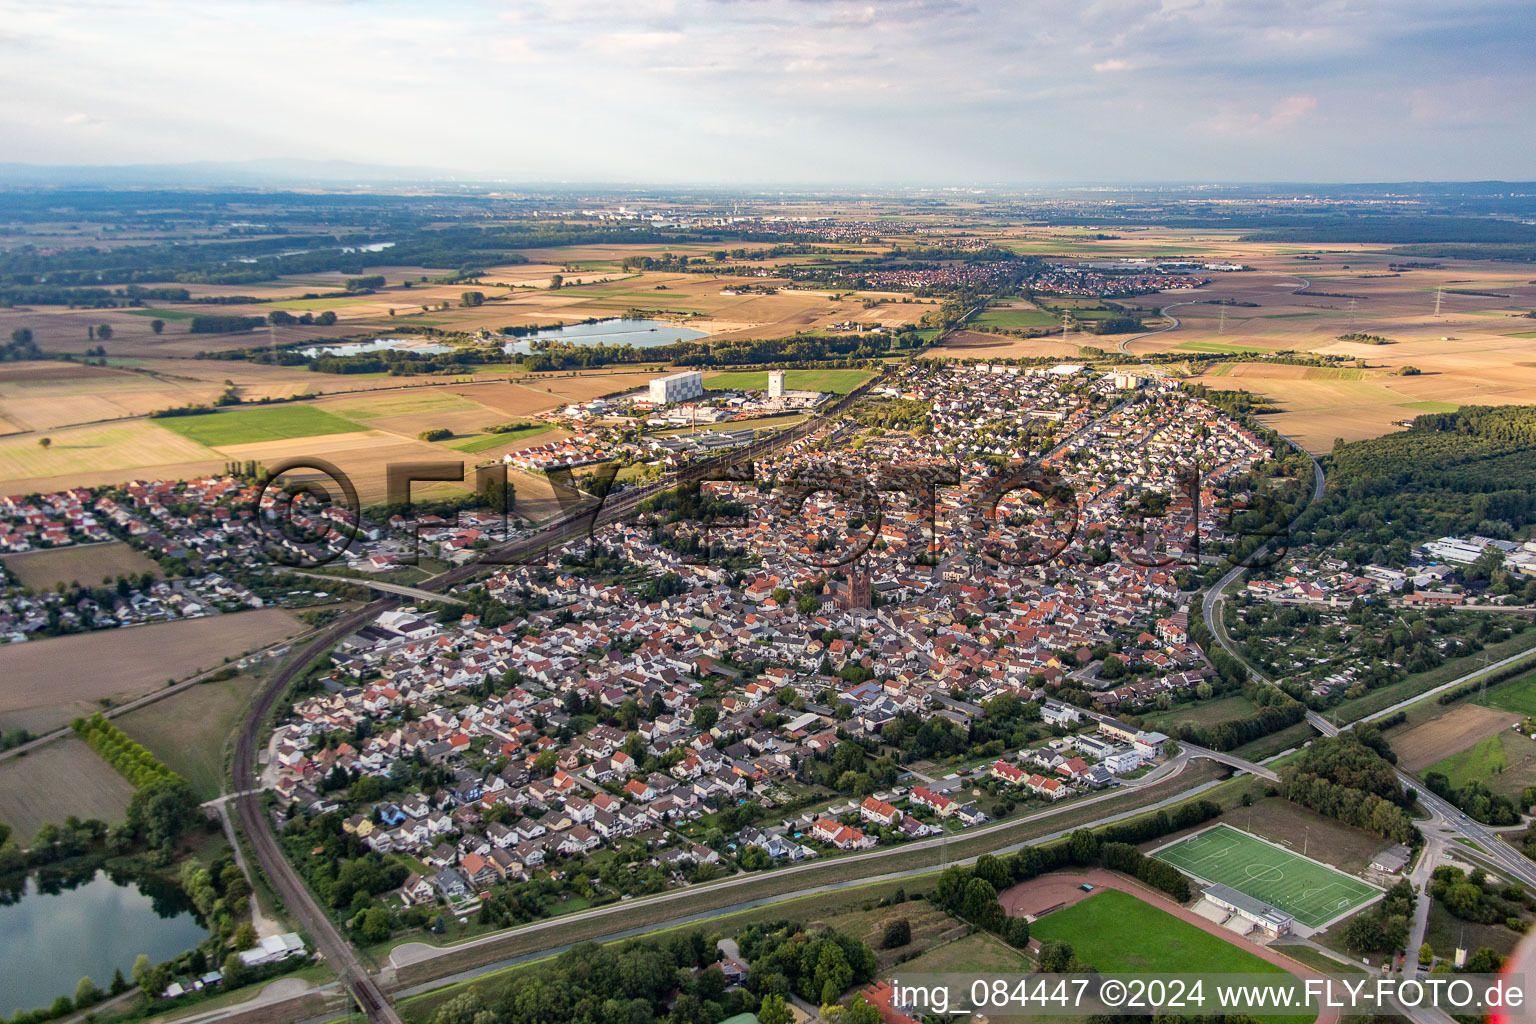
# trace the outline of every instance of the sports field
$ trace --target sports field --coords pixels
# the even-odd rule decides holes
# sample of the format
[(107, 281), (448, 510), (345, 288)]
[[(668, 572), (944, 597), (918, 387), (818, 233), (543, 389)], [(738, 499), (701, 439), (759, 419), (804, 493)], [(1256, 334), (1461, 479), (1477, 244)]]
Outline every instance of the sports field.
[(1381, 893), (1376, 887), (1226, 825), (1219, 825), (1155, 851), (1152, 855), (1207, 883), (1224, 884), (1292, 915), (1302, 925), (1315, 929), (1367, 903)]
[(1240, 939), (1228, 940), (1205, 931), (1130, 894), (1106, 888), (1083, 901), (1041, 917), (1030, 926), (1031, 937), (1045, 941), (1062, 941), (1071, 945), (1078, 956), (1104, 973), (1128, 973), (1193, 971), (1245, 974), (1283, 973), (1283, 969), (1253, 953)]

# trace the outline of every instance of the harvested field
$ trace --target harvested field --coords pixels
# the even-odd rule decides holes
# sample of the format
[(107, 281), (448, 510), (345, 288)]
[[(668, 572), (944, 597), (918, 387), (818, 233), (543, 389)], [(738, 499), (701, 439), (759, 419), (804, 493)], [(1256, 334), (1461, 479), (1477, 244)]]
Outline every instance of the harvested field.
[(46, 639), (0, 646), (0, 713), (47, 707), (72, 708), (71, 715), (96, 710), (101, 699), (120, 701), (145, 694), (165, 685), (168, 679), (180, 679), (220, 665), (226, 656), (235, 658), (250, 650), (270, 645), (305, 628), (288, 613), (274, 608)]
[[(334, 464), (351, 479), (363, 505), (383, 502), (387, 489), (387, 468), (390, 463), (464, 461), (467, 475), (472, 463), (467, 460), (456, 460), (439, 445), (373, 430), (351, 432), (222, 446), (218, 451), (227, 458), (241, 460), (252, 459), (270, 466), (283, 459), (302, 457), (323, 459)], [(411, 495), (418, 499), (436, 494), (461, 493), (467, 485), (440, 483), (412, 485)]]
[(1024, 357), (1045, 357), (1071, 360), (1080, 357), (1080, 345), (1095, 345), (1103, 340), (1089, 335), (1073, 334), (1064, 342), (1059, 333), (1040, 338), (1022, 338), (1006, 335), (961, 330), (949, 334), (935, 352), (946, 357), (960, 359), (1002, 359)]
[(1520, 720), (1520, 715), (1468, 704), (1462, 704), (1440, 717), (1417, 726), (1393, 738), (1392, 745), (1405, 771), (1417, 772), (1469, 748), (1507, 728)]
[(459, 437), (477, 434), (485, 427), (503, 420), (498, 412), (457, 393), (443, 389), (434, 388), (411, 392), (381, 394), (376, 396), (340, 399), (319, 403), (316, 407), (376, 429), (398, 434), (406, 438), (415, 438), (424, 431), (441, 428), (450, 430)]
[(72, 736), (25, 755), (0, 762), (0, 820), (12, 826), (21, 841), (29, 840), (44, 822), (61, 822), (71, 814), (81, 819), (98, 818), (111, 824), (121, 821), (134, 790), (128, 782), (79, 739)]
[(33, 435), (0, 439), (0, 489), (7, 493), (27, 493), (29, 488), (18, 486), (17, 482), (32, 479), (66, 478), (65, 486), (88, 485), (87, 475), (100, 474), (117, 479), (168, 475), (166, 467), (206, 464), (217, 470), (224, 462), (217, 453), (195, 441), (165, 430), (155, 423), (141, 420), (109, 425), (73, 427), (49, 433), (51, 445), (45, 449)]
[(158, 565), (142, 553), (122, 542), (77, 545), (5, 556), (3, 560), (6, 570), (24, 586), (40, 589), (52, 589), (57, 583), (77, 581), (86, 586), (95, 586), (108, 577), (115, 579), (119, 575), (138, 575), (146, 571), (161, 576)]

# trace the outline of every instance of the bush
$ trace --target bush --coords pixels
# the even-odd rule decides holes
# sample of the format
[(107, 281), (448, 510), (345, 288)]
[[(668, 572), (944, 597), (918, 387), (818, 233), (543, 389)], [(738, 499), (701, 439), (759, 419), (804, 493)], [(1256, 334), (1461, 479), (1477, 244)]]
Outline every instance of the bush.
[(881, 948), (890, 949), (906, 945), (911, 942), (911, 930), (909, 920), (903, 916), (886, 921), (880, 941)]
[(432, 442), (445, 440), (453, 437), (453, 431), (446, 428), (433, 428), (421, 432), (418, 436), (421, 440)]

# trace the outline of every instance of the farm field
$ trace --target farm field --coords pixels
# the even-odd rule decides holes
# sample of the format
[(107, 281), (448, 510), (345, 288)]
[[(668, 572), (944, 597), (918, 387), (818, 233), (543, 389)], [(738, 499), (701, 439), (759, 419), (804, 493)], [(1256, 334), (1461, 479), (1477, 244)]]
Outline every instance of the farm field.
[[(283, 459), (293, 457), (320, 458), (332, 463), (352, 481), (364, 506), (384, 501), (387, 494), (387, 468), (391, 463), (444, 461), (444, 449), (436, 444), (375, 430), (359, 431), (225, 445), (218, 450), (228, 458), (242, 461), (251, 459), (270, 466)], [(411, 486), (411, 496), (416, 499), (462, 493), (469, 485), (458, 483), (418, 483)], [(317, 477), (321, 474), (295, 470), (294, 478)]]
[(1031, 939), (1068, 942), (1080, 958), (1104, 973), (1172, 972), (1198, 970), (1211, 973), (1279, 974), (1285, 971), (1236, 945), (1184, 922), (1173, 915), (1130, 894), (1109, 888), (1067, 908), (1046, 915), (1031, 925)]
[(37, 436), (0, 437), (0, 480), (6, 493), (26, 493), (29, 489), (10, 483), (35, 478), (65, 478), (69, 486), (86, 483), (91, 474), (130, 471), (140, 472), (164, 467), (206, 463), (217, 469), (222, 463), (217, 453), (199, 443), (170, 431), (150, 421), (142, 420), (106, 425), (73, 427), (49, 432), (50, 447), (42, 447)]
[(1472, 781), (1483, 782), (1493, 792), (1518, 800), (1525, 787), (1536, 785), (1536, 742), (1508, 728), (1470, 747), (1428, 766), (1424, 772), (1435, 772), (1446, 776), (1453, 788), (1459, 788)]
[(979, 313), (968, 322), (973, 324), (1004, 329), (1012, 329), (1059, 326), (1060, 318), (1054, 314), (1026, 302), (995, 303)]
[[(874, 376), (870, 372), (861, 370), (828, 369), (824, 370), (786, 370), (786, 389), (794, 390), (826, 392), (844, 395)], [(714, 390), (736, 390), (751, 389), (767, 391), (767, 371), (741, 371), (718, 373), (705, 376), (704, 381), (706, 388)]]
[(110, 823), (121, 821), (134, 790), (132, 786), (83, 742), (73, 735), (25, 755), (0, 762), (0, 820), (12, 826), (20, 840), (30, 839), (44, 822), (61, 822), (71, 814), (82, 819), (97, 818)]
[(1482, 701), (1487, 707), (1526, 716), (1536, 716), (1536, 671), (1532, 671), (1495, 686), (1487, 691)]
[(1416, 772), (1461, 752), (1505, 730), (1521, 716), (1464, 703), (1434, 719), (1424, 722), (1393, 736), (1392, 745), (1404, 770)]
[(1064, 339), (1059, 332), (1040, 338), (1026, 338), (962, 330), (958, 330), (945, 337), (943, 342), (932, 353), (946, 358), (987, 360), (1026, 357), (1059, 358), (1066, 362), (1080, 357), (1080, 346), (1094, 346), (1102, 340), (1076, 331)]
[(100, 708), (99, 702), (109, 699), (119, 703), (163, 687), (169, 679), (180, 679), (219, 666), (225, 657), (234, 658), (302, 631), (303, 625), (283, 610), (265, 609), (45, 639), (0, 646), (0, 726), (13, 713), (52, 709), (58, 724)]
[(146, 747), (171, 769), (189, 781), (201, 801), (215, 798), (221, 790), (223, 749), (258, 682), (254, 676), (242, 674), (230, 679), (200, 684), (117, 718), (115, 722), (123, 731)]
[(237, 409), (192, 416), (169, 417), (157, 422), (165, 428), (201, 444), (213, 447), (353, 432), (358, 428), (357, 424), (314, 406), (298, 404)]
[(463, 439), (456, 438), (443, 443), (455, 450), (471, 454), (485, 453), (494, 450), (511, 450), (527, 446), (525, 442), (555, 430), (553, 426), (545, 424), (530, 424), (508, 432), (479, 434)]
[(1359, 880), (1254, 837), (1223, 823), (1154, 851), (1153, 855), (1205, 882), (1226, 885), (1289, 913), (1302, 925), (1314, 929), (1375, 899), (1382, 891)]
[(140, 552), (123, 542), (116, 541), (41, 550), (5, 556), (3, 560), (6, 569), (21, 585), (38, 589), (53, 588), (56, 584), (76, 581), (86, 586), (95, 586), (107, 578), (149, 572), (158, 577), (162, 574), (157, 564)]

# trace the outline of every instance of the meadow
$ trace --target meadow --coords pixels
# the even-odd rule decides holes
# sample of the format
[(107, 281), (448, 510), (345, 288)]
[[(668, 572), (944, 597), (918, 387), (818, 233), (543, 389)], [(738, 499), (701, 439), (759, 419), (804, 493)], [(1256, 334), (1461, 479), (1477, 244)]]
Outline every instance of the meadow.
[(1429, 766), (1425, 773), (1436, 772), (1446, 776), (1453, 788), (1460, 788), (1473, 781), (1481, 782), (1495, 793), (1519, 800), (1524, 789), (1536, 784), (1536, 742), (1510, 729), (1505, 729), (1473, 746)]
[(1532, 671), (1500, 684), (1488, 690), (1482, 702), (1487, 707), (1528, 716), (1536, 717), (1536, 671)]

